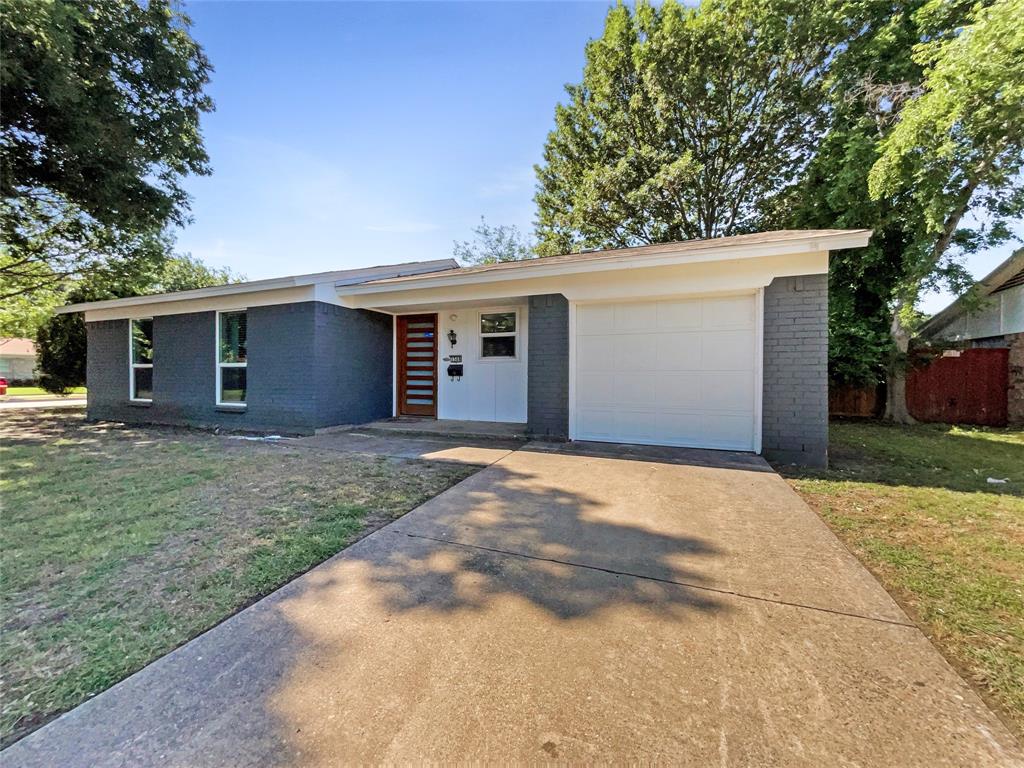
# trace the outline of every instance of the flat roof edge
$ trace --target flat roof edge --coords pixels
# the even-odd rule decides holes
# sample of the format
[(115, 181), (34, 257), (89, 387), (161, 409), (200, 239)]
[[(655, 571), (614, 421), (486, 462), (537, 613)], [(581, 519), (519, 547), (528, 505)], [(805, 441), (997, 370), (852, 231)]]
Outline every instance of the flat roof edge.
[(335, 286), (341, 276), (350, 275), (350, 280), (345, 284), (355, 284), (385, 277), (407, 276), (454, 269), (460, 265), (453, 258), (416, 262), (405, 262), (394, 264), (306, 274), (228, 284), (184, 291), (143, 295), (91, 302), (86, 302), (58, 307), (53, 310), (55, 314), (67, 314), (94, 310), (123, 308), (160, 303), (175, 302), (287, 289), (322, 284)]

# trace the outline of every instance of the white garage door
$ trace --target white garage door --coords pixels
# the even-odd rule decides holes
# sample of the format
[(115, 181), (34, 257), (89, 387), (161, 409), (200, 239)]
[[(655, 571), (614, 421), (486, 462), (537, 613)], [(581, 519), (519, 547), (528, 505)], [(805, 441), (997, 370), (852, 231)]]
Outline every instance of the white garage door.
[(741, 296), (606, 304), (583, 304), (576, 306), (574, 435), (575, 439), (740, 450), (755, 450), (755, 389), (757, 362), (756, 298), (753, 294)]

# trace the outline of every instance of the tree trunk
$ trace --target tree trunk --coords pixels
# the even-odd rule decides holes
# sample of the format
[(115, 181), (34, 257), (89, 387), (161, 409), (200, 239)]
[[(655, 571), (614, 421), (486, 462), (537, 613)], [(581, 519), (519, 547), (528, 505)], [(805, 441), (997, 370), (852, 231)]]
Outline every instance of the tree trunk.
[(907, 357), (911, 335), (902, 323), (901, 314), (903, 305), (900, 301), (894, 310), (893, 319), (890, 330), (895, 347), (887, 370), (885, 419), (901, 424), (912, 424), (917, 422), (909, 413), (906, 398), (906, 379)]

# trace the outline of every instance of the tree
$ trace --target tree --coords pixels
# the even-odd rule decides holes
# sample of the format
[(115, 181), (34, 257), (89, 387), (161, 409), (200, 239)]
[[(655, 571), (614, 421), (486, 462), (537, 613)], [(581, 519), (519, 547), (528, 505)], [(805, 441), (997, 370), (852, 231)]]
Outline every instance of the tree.
[(810, 3), (791, 0), (705, 0), (696, 10), (668, 0), (658, 9), (642, 2), (633, 12), (623, 4), (610, 9), (602, 37), (588, 43), (582, 83), (567, 86), (568, 103), (556, 107), (555, 128), (547, 137), (543, 164), (536, 168), (538, 179), (536, 230), (541, 254), (719, 236), (769, 228), (781, 218), (812, 155), (828, 115), (824, 95), (826, 69), (837, 42), (849, 33), (834, 3)]
[(165, 227), (187, 222), (189, 199), (181, 185), (184, 176), (210, 172), (199, 129), (200, 116), (214, 107), (204, 92), (211, 66), (188, 32), (189, 21), (171, 0), (128, 1), (120, 0), (7, 0), (0, 18), (0, 36), (4, 51), (0, 69), (3, 103), (0, 157), (0, 298), (8, 298), (108, 270), (148, 272), (169, 256)]
[[(869, 188), (874, 200), (897, 194), (922, 210), (904, 254), (904, 275), (895, 287), (890, 332), (898, 351), (905, 354), (909, 348), (915, 304), (922, 291), (944, 280), (964, 283), (957, 256), (984, 246), (1004, 241), (1012, 235), (1008, 223), (1024, 215), (1024, 22), (1024, 0), (999, 0), (988, 6), (976, 5), (969, 22), (956, 35), (928, 37), (914, 48), (914, 59), (924, 70), (923, 87), (904, 106), (892, 131), (880, 144), (880, 156), (870, 171)], [(892, 367), (886, 415), (898, 421), (911, 421), (905, 402), (905, 374), (901, 365)], [(929, 0), (918, 12), (924, 24), (945, 16), (949, 5), (941, 0)]]
[(472, 229), (475, 236), (473, 241), (455, 241), (453, 245), (453, 256), (466, 264), (490, 264), (509, 261), (517, 261), (535, 257), (534, 247), (516, 226), (499, 225), (495, 226), (489, 225), (482, 215), (480, 225)]
[(888, 198), (874, 199), (868, 194), (868, 173), (879, 157), (878, 144), (887, 136), (905, 101), (920, 87), (923, 71), (910, 55), (922, 32), (914, 13), (926, 0), (878, 0), (859, 4), (847, 3), (842, 10), (854, 31), (830, 63), (826, 84), (830, 120), (784, 225), (796, 228), (870, 228), (875, 232), (866, 248), (831, 254), (829, 276), (829, 369), (832, 382), (855, 385), (876, 384), (886, 377), (886, 363), (892, 360), (889, 326), (893, 288), (903, 275), (903, 255), (912, 238), (910, 231), (921, 212), (907, 199)]
[[(71, 304), (141, 295), (194, 289), (241, 281), (245, 277), (235, 275), (227, 268), (210, 268), (188, 254), (169, 258), (158, 270), (140, 278), (135, 270), (119, 273), (115, 271), (101, 273), (95, 272), (80, 281), (65, 296), (66, 302)], [(73, 387), (85, 385), (86, 375), (86, 332), (84, 320), (80, 313), (52, 315), (41, 325), (36, 333), (38, 365), (40, 372), (40, 385), (49, 392), (62, 393)]]

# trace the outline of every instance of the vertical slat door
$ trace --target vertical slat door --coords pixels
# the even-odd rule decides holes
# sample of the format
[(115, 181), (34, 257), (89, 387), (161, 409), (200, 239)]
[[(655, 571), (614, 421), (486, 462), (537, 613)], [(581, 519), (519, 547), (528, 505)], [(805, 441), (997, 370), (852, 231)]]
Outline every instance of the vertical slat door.
[(397, 347), (398, 363), (398, 414), (436, 417), (437, 387), (437, 314), (405, 315), (398, 317)]

